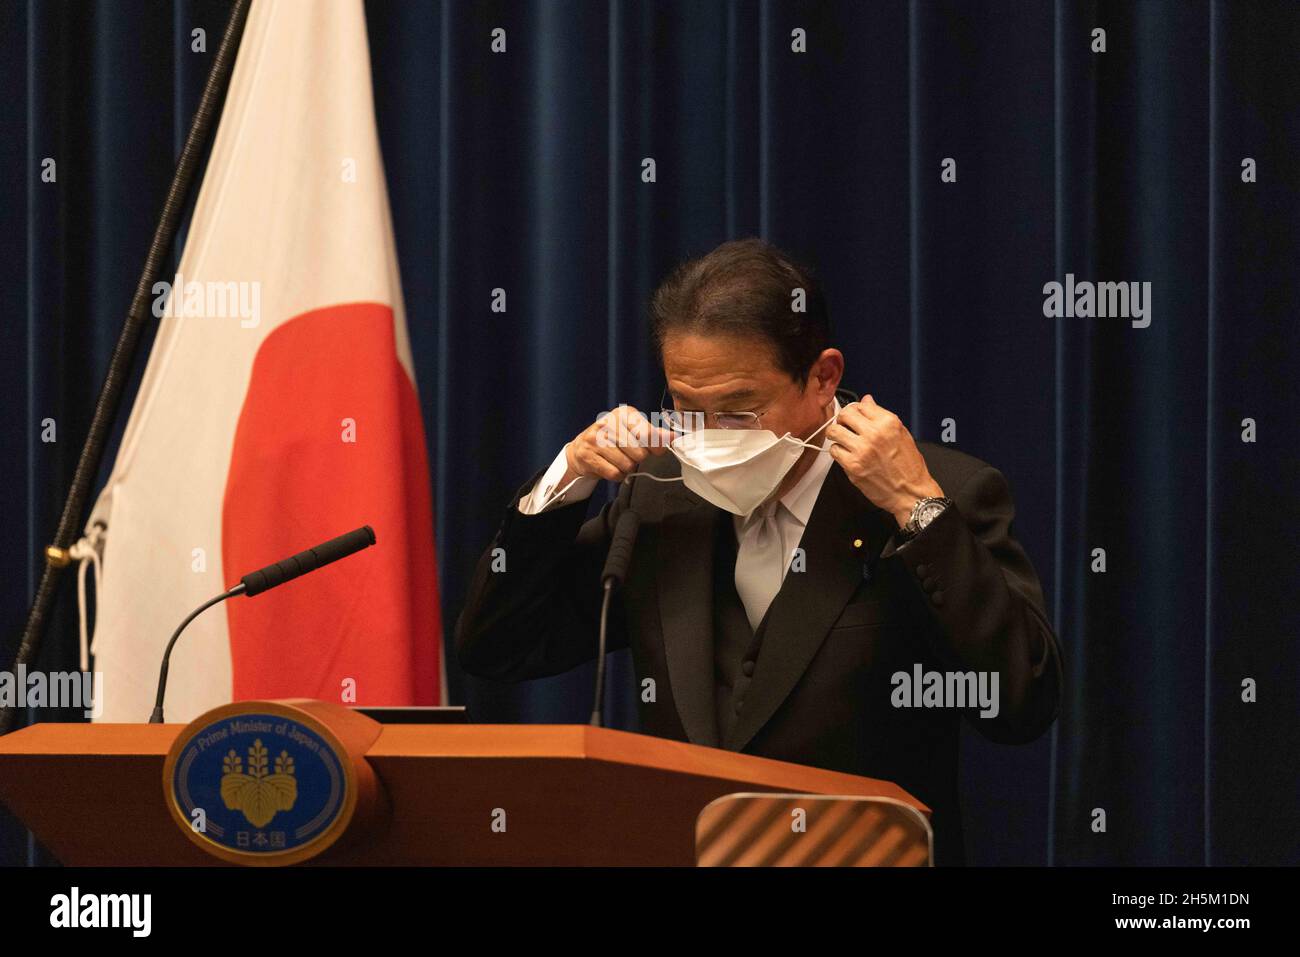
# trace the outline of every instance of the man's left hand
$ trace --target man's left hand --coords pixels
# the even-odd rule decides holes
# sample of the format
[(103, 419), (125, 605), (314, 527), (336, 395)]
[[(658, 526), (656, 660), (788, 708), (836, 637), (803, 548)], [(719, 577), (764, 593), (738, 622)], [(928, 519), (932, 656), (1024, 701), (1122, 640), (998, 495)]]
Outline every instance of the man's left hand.
[(826, 435), (832, 442), (830, 453), (843, 469), (853, 484), (873, 503), (892, 514), (900, 528), (909, 520), (913, 506), (921, 498), (942, 496), (944, 492), (930, 474), (924, 459), (910, 433), (895, 414), (876, 404), (869, 394), (861, 400), (842, 407), (837, 420), (828, 427)]

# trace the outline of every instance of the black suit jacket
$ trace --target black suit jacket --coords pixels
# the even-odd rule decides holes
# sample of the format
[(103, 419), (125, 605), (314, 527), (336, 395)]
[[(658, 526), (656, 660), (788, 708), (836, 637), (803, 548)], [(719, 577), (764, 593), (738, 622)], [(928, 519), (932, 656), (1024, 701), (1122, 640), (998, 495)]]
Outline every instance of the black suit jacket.
[[(718, 739), (714, 695), (712, 569), (716, 524), (732, 518), (676, 483), (633, 478), (631, 488), (586, 521), (587, 502), (569, 503), (530, 517), (516, 508), (543, 473), (521, 486), (478, 566), (454, 638), (463, 670), (492, 680), (519, 681), (558, 674), (596, 656), (601, 593), (599, 578), (614, 527), (625, 506), (640, 514), (640, 531), (626, 580), (610, 609), (609, 649), (630, 647), (639, 682), (653, 680), (653, 702), (638, 694), (642, 731), (659, 736), (893, 781), (932, 807), (936, 864), (958, 864), (965, 860), (957, 792), (959, 726), (963, 715), (986, 737), (1001, 743), (1028, 743), (1042, 734), (1057, 716), (1062, 684), (1061, 661), (1036, 574), (1012, 532), (1013, 500), (1003, 474), (976, 458), (937, 444), (918, 443), (932, 475), (954, 503), (909, 543), (896, 547), (897, 522), (855, 488), (838, 464), (830, 467), (800, 542), (806, 570), (788, 572), (765, 620), (766, 632), (744, 704), (726, 741)], [(977, 710), (894, 708), (892, 674), (912, 673), (917, 663), (925, 670), (998, 672), (1000, 707), (997, 718), (981, 718)], [(674, 455), (650, 456), (641, 469), (664, 477), (681, 474)]]

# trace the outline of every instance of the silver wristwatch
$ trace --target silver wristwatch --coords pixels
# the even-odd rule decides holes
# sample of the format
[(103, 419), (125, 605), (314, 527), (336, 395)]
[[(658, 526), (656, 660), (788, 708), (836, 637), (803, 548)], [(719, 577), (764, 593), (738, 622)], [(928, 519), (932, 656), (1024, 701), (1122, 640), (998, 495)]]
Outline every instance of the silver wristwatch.
[(926, 497), (917, 501), (913, 507), (909, 519), (900, 529), (902, 541), (908, 541), (934, 520), (941, 512), (951, 504), (951, 500), (945, 497)]

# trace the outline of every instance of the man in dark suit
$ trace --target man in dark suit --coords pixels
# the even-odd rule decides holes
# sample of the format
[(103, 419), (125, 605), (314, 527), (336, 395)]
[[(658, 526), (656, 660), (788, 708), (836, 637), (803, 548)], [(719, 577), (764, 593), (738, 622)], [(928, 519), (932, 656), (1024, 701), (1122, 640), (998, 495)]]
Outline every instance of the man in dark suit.
[[(766, 243), (742, 239), (679, 266), (654, 294), (650, 317), (672, 407), (649, 419), (626, 405), (597, 419), (516, 494), (478, 567), (456, 631), (456, 652), (466, 672), (508, 682), (558, 674), (596, 656), (601, 572), (615, 524), (626, 507), (639, 514), (640, 532), (623, 587), (610, 610), (609, 649), (630, 648), (639, 680), (641, 729), (649, 734), (893, 781), (932, 807), (936, 864), (962, 864), (965, 855), (957, 793), (959, 723), (964, 716), (987, 738), (1007, 744), (1034, 741), (1056, 720), (1062, 685), (1060, 655), (1034, 569), (1011, 531), (1014, 506), (1006, 480), (994, 467), (954, 449), (914, 440), (894, 414), (840, 387), (844, 356), (828, 345), (829, 325), (820, 288), (809, 272)], [(927, 674), (977, 676), (994, 700), (926, 698), (908, 682)], [(601, 478), (632, 484), (588, 521), (586, 499)]]

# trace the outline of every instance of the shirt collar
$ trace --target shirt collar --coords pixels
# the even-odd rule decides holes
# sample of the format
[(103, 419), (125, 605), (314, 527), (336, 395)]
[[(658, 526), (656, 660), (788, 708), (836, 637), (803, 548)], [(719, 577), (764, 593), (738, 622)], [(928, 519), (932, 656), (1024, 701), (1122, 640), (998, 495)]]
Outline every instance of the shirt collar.
[[(822, 451), (817, 454), (808, 470), (794, 486), (780, 499), (781, 503), (801, 525), (806, 527), (824, 479), (834, 461), (828, 450), (831, 443), (823, 431)], [(838, 399), (835, 397), (832, 416), (838, 415), (841, 409)]]

